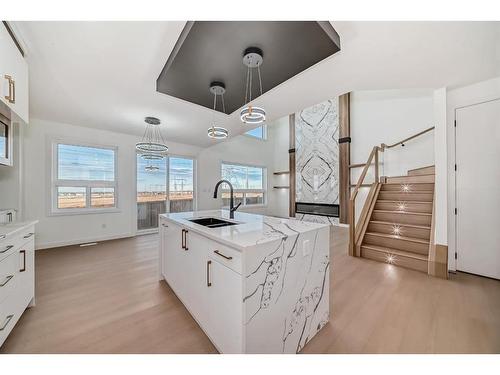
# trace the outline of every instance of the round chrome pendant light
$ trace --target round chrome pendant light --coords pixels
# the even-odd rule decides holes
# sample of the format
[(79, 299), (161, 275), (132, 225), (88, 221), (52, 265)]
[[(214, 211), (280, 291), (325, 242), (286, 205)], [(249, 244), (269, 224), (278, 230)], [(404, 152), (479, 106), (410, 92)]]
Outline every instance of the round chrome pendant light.
[(243, 63), (247, 68), (245, 98), (245, 105), (240, 113), (240, 118), (242, 122), (252, 125), (262, 124), (266, 118), (266, 112), (263, 108), (249, 105), (246, 105), (252, 101), (252, 93), (253, 71), (257, 69), (260, 92), (260, 96), (263, 94), (262, 87), (262, 82), (260, 68), (263, 62), (263, 54), (261, 49), (256, 47), (249, 47), (244, 52)]
[(142, 141), (136, 144), (136, 150), (142, 154), (141, 156), (146, 159), (149, 157), (157, 156), (161, 158), (165, 155), (168, 150), (163, 137), (160, 130), (160, 119), (153, 117), (146, 117), (145, 121), (147, 125), (143, 136)]
[[(214, 111), (216, 110), (217, 100), (217, 96), (221, 96), (222, 109), (225, 114), (225, 105), (224, 101), (225, 85), (221, 82), (216, 81), (211, 83), (209, 88), (210, 92), (214, 95)], [(207, 132), (209, 137), (215, 139), (224, 139), (228, 137), (228, 130), (222, 127), (212, 125)]]

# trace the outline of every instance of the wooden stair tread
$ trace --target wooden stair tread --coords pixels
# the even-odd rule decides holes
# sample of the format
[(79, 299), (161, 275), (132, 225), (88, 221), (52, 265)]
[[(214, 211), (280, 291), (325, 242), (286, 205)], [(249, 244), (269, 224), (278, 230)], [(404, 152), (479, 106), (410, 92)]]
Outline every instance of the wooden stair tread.
[(396, 214), (411, 215), (428, 216), (432, 216), (432, 214), (431, 213), (427, 213), (413, 212), (407, 211), (389, 210), (373, 210), (373, 212), (382, 213)]
[(427, 262), (428, 260), (428, 256), (426, 255), (416, 253), (407, 251), (399, 250), (387, 247), (383, 247), (375, 245), (367, 244), (362, 244), (361, 247), (370, 249), (374, 251), (382, 252), (383, 253), (387, 253), (399, 256), (402, 256), (419, 260)]
[(424, 240), (412, 237), (388, 234), (376, 232), (366, 232), (365, 236), (366, 235), (371, 235), (386, 238), (400, 240), (412, 242), (429, 245), (429, 241)]
[[(413, 228), (430, 230), (431, 228), (430, 226), (426, 226), (411, 224), (401, 224), (397, 223), (402, 227), (409, 227)], [(370, 223), (386, 225), (389, 225), (392, 226), (396, 224), (392, 222), (380, 221), (370, 220)]]
[[(375, 202), (386, 203), (399, 203), (403, 201), (399, 200), (389, 200), (379, 199)], [(414, 204), (432, 204), (432, 202), (428, 201), (409, 201), (405, 203)]]

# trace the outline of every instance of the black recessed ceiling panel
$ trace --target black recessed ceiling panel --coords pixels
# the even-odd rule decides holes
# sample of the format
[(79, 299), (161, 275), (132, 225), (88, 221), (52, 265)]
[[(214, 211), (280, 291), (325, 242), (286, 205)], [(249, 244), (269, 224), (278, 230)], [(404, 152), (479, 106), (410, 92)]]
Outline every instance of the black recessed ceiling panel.
[[(330, 23), (325, 21), (197, 21), (187, 23), (157, 80), (157, 91), (209, 108), (213, 108), (213, 96), (209, 90), (210, 82), (221, 81), (226, 85), (225, 102), (226, 114), (229, 114), (244, 105), (245, 83), (247, 68), (242, 61), (244, 50), (250, 46), (262, 49), (264, 59), (261, 68), (263, 92), (269, 91), (276, 86), (340, 50), (340, 38)], [(254, 74), (253, 97), (258, 95), (258, 81)], [(219, 102), (217, 110), (223, 112)]]

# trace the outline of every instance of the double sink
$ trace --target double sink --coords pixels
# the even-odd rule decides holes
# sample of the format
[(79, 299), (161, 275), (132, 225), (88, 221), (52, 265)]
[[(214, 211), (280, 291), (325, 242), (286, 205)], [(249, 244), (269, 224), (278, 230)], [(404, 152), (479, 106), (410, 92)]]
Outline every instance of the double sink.
[(196, 224), (204, 226), (210, 228), (216, 228), (235, 225), (240, 224), (238, 223), (232, 222), (217, 218), (213, 217), (208, 217), (204, 218), (190, 219), (188, 220)]

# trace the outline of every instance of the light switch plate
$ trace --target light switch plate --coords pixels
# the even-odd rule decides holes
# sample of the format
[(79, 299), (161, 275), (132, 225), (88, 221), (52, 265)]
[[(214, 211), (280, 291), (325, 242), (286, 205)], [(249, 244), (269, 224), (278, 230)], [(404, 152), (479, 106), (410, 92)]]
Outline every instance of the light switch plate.
[(308, 240), (304, 240), (303, 243), (303, 256), (305, 257), (309, 255), (310, 253), (310, 241)]

